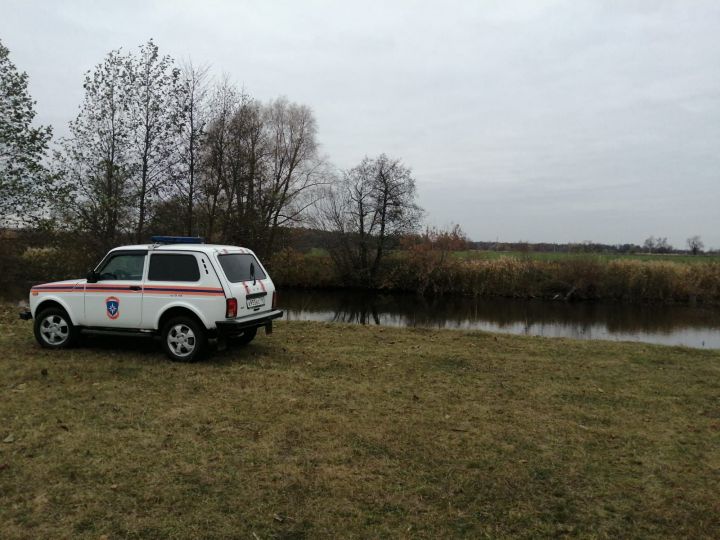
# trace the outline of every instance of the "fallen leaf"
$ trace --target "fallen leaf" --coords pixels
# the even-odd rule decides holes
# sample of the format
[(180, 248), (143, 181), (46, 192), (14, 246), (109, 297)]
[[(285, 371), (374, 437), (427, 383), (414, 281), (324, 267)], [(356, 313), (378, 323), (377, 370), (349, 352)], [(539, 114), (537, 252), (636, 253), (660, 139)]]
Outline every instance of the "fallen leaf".
[(14, 435), (10, 434), (5, 438), (4, 437), (3, 442), (6, 443), (11, 443), (15, 441)]

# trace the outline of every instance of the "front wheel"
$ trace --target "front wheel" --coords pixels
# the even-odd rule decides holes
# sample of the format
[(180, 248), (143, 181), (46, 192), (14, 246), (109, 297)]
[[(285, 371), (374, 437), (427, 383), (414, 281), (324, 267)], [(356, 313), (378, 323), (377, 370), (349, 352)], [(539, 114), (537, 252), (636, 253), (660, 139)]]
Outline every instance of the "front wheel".
[(205, 351), (207, 340), (206, 331), (199, 323), (188, 317), (176, 317), (167, 322), (163, 328), (162, 335), (162, 341), (163, 347), (166, 353), (171, 360), (182, 362), (192, 362), (198, 360)]
[(71, 347), (77, 341), (78, 331), (72, 323), (68, 314), (62, 308), (50, 307), (37, 314), (34, 325), (34, 333), (37, 341), (42, 347), (52, 349), (59, 349)]

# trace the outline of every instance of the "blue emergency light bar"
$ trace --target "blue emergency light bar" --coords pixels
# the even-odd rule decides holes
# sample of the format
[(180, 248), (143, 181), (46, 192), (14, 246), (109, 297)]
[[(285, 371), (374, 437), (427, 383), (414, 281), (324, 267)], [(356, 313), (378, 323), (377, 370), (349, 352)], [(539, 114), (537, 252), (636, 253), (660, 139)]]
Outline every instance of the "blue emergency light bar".
[(204, 244), (204, 238), (200, 237), (169, 236), (152, 236), (151, 241), (155, 244)]

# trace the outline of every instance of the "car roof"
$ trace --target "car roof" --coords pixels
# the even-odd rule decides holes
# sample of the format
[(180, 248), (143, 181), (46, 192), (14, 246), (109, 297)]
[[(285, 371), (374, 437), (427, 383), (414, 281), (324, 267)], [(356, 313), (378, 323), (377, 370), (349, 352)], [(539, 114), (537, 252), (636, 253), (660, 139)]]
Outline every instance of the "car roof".
[(254, 253), (250, 249), (237, 246), (210, 244), (142, 244), (140, 245), (129, 245), (116, 247), (110, 251), (114, 252), (118, 251), (135, 250), (162, 251), (190, 251), (195, 252), (199, 251), (205, 253), (221, 252), (225, 251), (229, 252)]

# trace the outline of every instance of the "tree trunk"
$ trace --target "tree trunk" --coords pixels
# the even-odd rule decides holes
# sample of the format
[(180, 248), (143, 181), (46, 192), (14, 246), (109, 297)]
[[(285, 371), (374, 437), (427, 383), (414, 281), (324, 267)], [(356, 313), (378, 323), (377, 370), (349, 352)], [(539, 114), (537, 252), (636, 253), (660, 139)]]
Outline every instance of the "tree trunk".
[(189, 152), (190, 156), (189, 169), (189, 174), (187, 220), (187, 236), (193, 236), (193, 207), (194, 185), (195, 159), (195, 135), (193, 109), (194, 104), (191, 103), (190, 112), (190, 139)]

